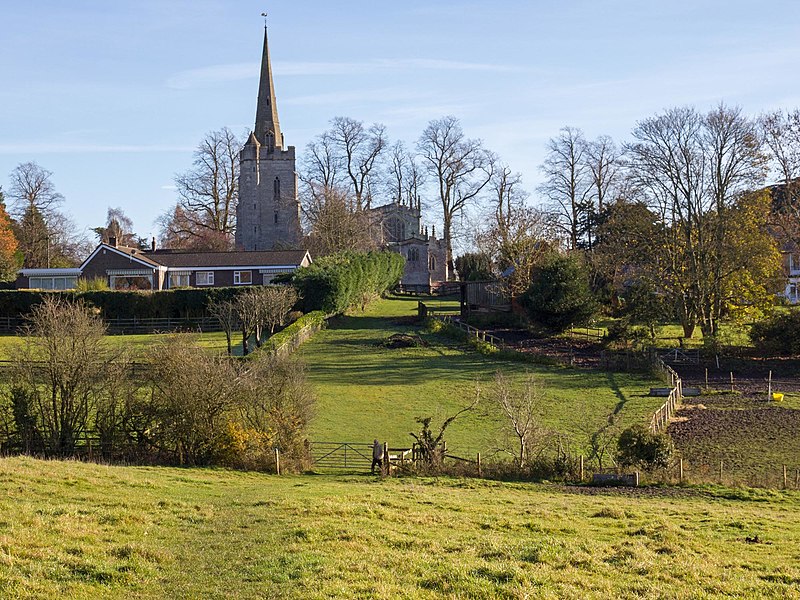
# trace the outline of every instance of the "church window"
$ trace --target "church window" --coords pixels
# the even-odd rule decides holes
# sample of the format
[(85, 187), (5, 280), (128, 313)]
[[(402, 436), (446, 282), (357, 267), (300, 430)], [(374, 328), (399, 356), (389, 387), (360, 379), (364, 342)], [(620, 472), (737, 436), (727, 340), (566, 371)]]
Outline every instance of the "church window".
[(411, 248), (409, 251), (408, 256), (408, 260), (411, 262), (417, 262), (419, 259), (419, 250), (416, 248)]
[(276, 200), (280, 199), (280, 181), (279, 177), (276, 177), (274, 181), (274, 199)]
[(274, 224), (276, 224), (277, 226), (279, 219), (279, 214), (276, 210), (274, 213)]
[(429, 255), (429, 270), (431, 271), (435, 271), (436, 267), (436, 260), (435, 256), (433, 254)]

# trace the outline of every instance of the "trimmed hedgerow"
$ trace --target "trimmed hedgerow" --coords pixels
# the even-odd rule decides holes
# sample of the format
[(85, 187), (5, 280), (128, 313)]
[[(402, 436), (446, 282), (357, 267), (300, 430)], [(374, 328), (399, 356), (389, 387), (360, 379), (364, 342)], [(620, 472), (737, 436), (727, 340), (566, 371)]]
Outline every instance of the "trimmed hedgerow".
[(292, 351), (303, 342), (299, 335), (305, 330), (316, 331), (325, 327), (326, 321), (326, 314), (322, 311), (313, 311), (302, 316), (282, 330), (272, 335), (265, 343), (262, 351), (275, 351), (287, 344), (291, 346)]
[(0, 290), (0, 317), (19, 317), (30, 313), (33, 306), (40, 304), (46, 295), (60, 295), (72, 300), (81, 299), (89, 306), (98, 309), (104, 319), (147, 318), (199, 318), (207, 315), (207, 308), (212, 302), (229, 299), (247, 288), (242, 287), (163, 290), (154, 292), (98, 290), (80, 292), (76, 291)]
[(304, 312), (321, 310), (327, 314), (340, 314), (356, 306), (364, 307), (371, 299), (379, 296), (399, 282), (404, 270), (405, 259), (398, 253), (383, 251), (362, 253), (347, 252), (321, 258), (309, 266), (297, 270), (292, 280), (302, 298)]

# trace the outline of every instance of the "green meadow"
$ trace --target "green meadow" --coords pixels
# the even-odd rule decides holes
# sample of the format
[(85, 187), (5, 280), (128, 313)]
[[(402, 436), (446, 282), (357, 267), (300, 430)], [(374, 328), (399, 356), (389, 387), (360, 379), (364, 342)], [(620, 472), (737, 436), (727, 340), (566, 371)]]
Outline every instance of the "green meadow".
[(300, 599), (493, 598), (800, 598), (800, 494), (793, 492), (740, 491), (717, 488), (650, 488), (633, 493), (610, 490), (588, 495), (585, 489), (546, 485), (485, 482), (479, 480), (268, 475), (219, 470), (108, 466), (18, 458), (0, 459), (0, 596), (7, 598), (296, 598)]
[[(328, 327), (302, 346), (298, 353), (307, 366), (309, 377), (317, 393), (318, 405), (310, 436), (313, 441), (369, 442), (376, 437), (398, 447), (409, 446), (413, 441), (408, 432), (418, 431), (417, 417), (433, 416), (435, 426), (480, 394), (482, 399), (477, 410), (454, 423), (447, 432), (448, 447), (454, 454), (471, 456), (480, 451), (488, 456), (503, 446), (502, 420), (490, 401), (492, 382), (496, 371), (502, 371), (519, 382), (530, 372), (542, 386), (543, 395), (538, 410), (542, 426), (569, 436), (576, 451), (581, 451), (586, 430), (594, 431), (607, 423), (612, 414), (621, 428), (636, 423), (646, 423), (663, 400), (645, 395), (656, 382), (647, 376), (598, 372), (504, 360), (480, 354), (458, 341), (423, 331), (415, 320), (417, 301), (409, 298), (389, 298), (372, 304), (364, 313), (334, 318)], [(429, 346), (403, 349), (387, 349), (382, 344), (391, 334), (417, 331)], [(440, 311), (457, 310), (457, 302), (440, 301), (427, 303)]]

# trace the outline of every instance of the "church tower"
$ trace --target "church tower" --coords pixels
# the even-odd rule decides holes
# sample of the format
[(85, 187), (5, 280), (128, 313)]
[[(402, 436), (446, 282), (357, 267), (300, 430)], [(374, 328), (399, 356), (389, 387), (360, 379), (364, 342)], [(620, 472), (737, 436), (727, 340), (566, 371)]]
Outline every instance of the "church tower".
[(255, 127), (240, 154), (239, 199), (236, 213), (237, 221), (235, 239), (236, 249), (249, 251), (296, 248), (301, 240), (300, 217), (300, 206), (298, 202), (295, 146), (284, 147), (284, 139), (280, 129), (267, 36), (267, 31), (265, 27)]

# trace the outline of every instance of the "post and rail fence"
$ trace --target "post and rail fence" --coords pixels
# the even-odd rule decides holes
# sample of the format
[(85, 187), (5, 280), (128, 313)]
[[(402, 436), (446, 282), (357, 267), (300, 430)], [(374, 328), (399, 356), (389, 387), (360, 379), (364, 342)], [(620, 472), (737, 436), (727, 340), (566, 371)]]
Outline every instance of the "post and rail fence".
[(651, 357), (652, 363), (657, 373), (668, 382), (670, 386), (670, 390), (666, 400), (658, 410), (653, 414), (650, 424), (650, 431), (653, 433), (659, 433), (666, 428), (675, 412), (682, 402), (683, 394), (683, 388), (681, 379), (677, 372), (664, 362), (657, 351), (651, 351)]

